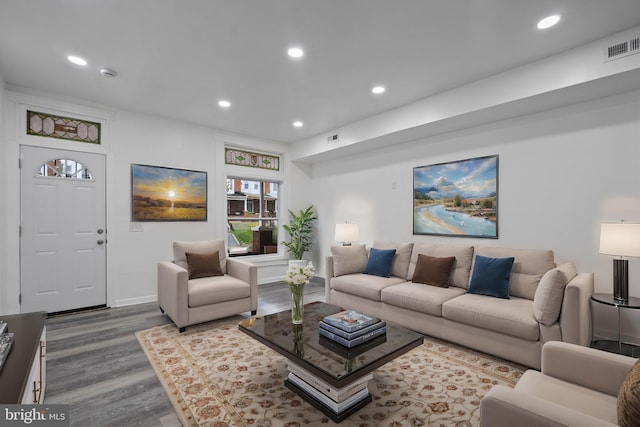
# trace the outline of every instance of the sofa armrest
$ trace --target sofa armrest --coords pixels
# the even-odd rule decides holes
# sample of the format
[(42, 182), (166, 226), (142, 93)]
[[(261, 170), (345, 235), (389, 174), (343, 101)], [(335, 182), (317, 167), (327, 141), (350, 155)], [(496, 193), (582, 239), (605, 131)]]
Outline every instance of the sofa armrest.
[(227, 274), (245, 282), (250, 285), (251, 305), (251, 310), (254, 311), (258, 309), (258, 297), (257, 274), (257, 266), (252, 263), (235, 258), (227, 258), (226, 263)]
[(544, 344), (542, 351), (542, 357), (541, 372), (546, 375), (604, 393), (613, 396), (617, 396), (622, 383), (637, 359), (596, 349), (558, 341), (551, 341)]
[(554, 403), (502, 385), (496, 385), (482, 398), (480, 406), (480, 427), (550, 427), (571, 426), (592, 427), (605, 426), (610, 427), (615, 425), (605, 421)]
[(562, 335), (562, 341), (568, 342), (584, 346), (589, 346), (591, 341), (591, 319), (590, 298), (594, 291), (594, 277), (593, 273), (582, 273), (575, 276), (567, 285), (565, 289), (560, 318), (560, 323)]
[(331, 280), (334, 276), (334, 265), (332, 256), (327, 256), (325, 264), (325, 299), (326, 303), (330, 303), (330, 291), (331, 287), (330, 284)]
[(158, 303), (161, 309), (165, 311), (178, 327), (183, 327), (188, 325), (188, 271), (172, 262), (166, 261), (158, 263), (157, 271), (158, 295)]

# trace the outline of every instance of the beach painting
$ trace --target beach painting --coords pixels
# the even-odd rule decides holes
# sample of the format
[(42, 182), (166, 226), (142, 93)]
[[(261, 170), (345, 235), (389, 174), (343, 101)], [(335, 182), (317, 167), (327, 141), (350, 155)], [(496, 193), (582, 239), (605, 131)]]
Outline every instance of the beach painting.
[(137, 164), (131, 164), (132, 205), (132, 221), (207, 221), (207, 172)]
[(413, 170), (414, 191), (413, 235), (425, 234), (466, 237), (498, 238), (498, 155), (489, 156), (418, 167)]

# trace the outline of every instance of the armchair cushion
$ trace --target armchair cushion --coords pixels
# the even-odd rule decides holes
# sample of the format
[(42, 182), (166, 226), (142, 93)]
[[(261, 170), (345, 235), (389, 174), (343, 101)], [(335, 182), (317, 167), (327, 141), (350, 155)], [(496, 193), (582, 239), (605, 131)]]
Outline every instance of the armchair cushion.
[(186, 270), (188, 270), (188, 265), (186, 257), (186, 252), (197, 254), (208, 254), (218, 251), (220, 259), (220, 265), (223, 272), (226, 272), (226, 257), (225, 244), (224, 240), (210, 240), (206, 241), (173, 241), (173, 251), (174, 263), (180, 266)]
[(206, 254), (201, 254), (186, 252), (186, 257), (188, 265), (189, 279), (194, 279), (213, 276), (220, 276), (224, 274), (220, 265), (219, 252), (215, 252)]
[(228, 275), (222, 276), (212, 276), (189, 280), (188, 285), (188, 307), (199, 307), (229, 301), (237, 300), (250, 297), (251, 293), (251, 288), (249, 284)]
[(636, 426), (640, 417), (640, 359), (634, 365), (622, 384), (617, 399), (617, 420), (619, 425), (623, 427), (629, 427)]

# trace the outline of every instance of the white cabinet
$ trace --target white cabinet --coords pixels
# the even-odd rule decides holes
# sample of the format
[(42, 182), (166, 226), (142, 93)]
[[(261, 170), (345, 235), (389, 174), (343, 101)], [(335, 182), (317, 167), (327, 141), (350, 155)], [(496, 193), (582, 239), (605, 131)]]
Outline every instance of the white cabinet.
[(46, 385), (46, 325), (42, 331), (39, 342), (39, 346), (31, 367), (26, 384), (27, 388), (23, 392), (21, 404), (42, 404), (44, 401), (44, 397)]

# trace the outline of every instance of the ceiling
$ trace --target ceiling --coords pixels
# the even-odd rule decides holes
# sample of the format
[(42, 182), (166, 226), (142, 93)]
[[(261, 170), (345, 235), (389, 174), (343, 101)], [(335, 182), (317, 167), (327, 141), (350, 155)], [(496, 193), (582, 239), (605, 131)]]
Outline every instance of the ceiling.
[[(168, 117), (270, 140), (296, 142), (426, 97), (640, 25), (640, 0), (188, 0), (0, 0), (0, 73), (9, 89), (35, 91), (60, 98)], [(537, 21), (550, 14), (562, 14), (561, 23), (545, 31), (536, 30)], [(293, 45), (302, 47), (306, 54), (298, 60), (287, 56), (286, 50)], [(82, 68), (67, 61), (68, 54), (84, 57), (89, 63)], [(103, 77), (97, 70), (105, 66), (116, 70), (117, 78)], [(370, 93), (373, 85), (384, 85), (387, 90), (382, 96)], [(221, 109), (217, 103), (221, 98), (231, 101), (231, 108)], [(301, 129), (291, 126), (296, 119), (305, 122)]]

